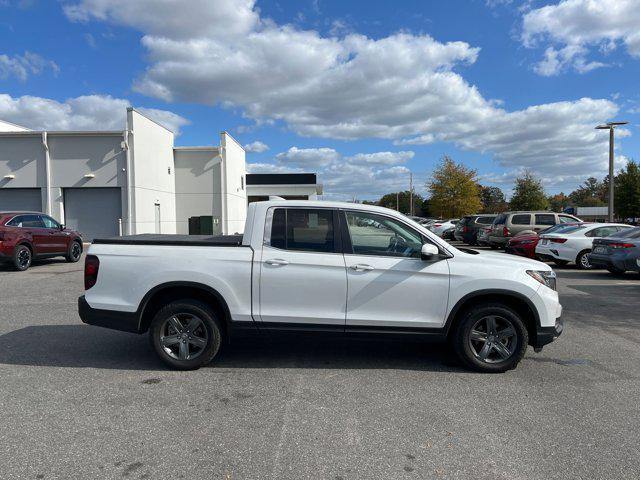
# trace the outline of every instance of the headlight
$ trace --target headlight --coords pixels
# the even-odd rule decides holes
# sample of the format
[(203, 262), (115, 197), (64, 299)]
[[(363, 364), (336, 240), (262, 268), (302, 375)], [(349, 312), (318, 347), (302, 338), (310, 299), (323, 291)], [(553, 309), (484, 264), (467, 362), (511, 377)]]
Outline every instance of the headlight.
[(526, 273), (540, 283), (544, 285), (553, 290), (556, 290), (556, 275), (554, 271), (541, 271), (527, 270)]

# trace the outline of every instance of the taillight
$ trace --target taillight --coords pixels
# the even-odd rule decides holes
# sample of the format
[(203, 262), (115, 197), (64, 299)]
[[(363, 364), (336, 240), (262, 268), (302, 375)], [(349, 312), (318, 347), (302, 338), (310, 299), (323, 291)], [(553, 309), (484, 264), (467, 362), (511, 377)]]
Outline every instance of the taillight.
[(564, 243), (568, 240), (564, 238), (549, 238), (549, 241), (553, 243)]
[(607, 246), (611, 248), (634, 248), (635, 246), (634, 244), (628, 243), (609, 243)]
[(99, 267), (100, 262), (97, 256), (91, 255), (87, 255), (85, 260), (84, 279), (84, 284), (85, 290), (92, 288), (96, 284), (98, 275)]
[(510, 235), (509, 229), (505, 226), (503, 228), (503, 236), (507, 237), (508, 236)]

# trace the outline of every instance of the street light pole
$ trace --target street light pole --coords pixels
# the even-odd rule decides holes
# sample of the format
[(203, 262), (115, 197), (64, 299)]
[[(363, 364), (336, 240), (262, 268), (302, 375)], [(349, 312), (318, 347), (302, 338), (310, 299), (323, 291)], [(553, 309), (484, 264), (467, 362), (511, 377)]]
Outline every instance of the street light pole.
[(611, 224), (614, 220), (614, 130), (616, 126), (624, 125), (629, 122), (609, 122), (603, 125), (597, 125), (596, 129), (609, 129), (609, 183), (608, 215), (608, 220)]

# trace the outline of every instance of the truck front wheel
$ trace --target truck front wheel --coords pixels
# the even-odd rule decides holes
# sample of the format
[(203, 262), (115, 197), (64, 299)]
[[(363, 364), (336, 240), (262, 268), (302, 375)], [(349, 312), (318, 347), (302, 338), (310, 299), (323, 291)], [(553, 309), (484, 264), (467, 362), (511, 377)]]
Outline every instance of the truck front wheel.
[(468, 367), (477, 371), (497, 373), (506, 371), (516, 367), (525, 354), (528, 343), (528, 335), (526, 327), (517, 313), (505, 305), (498, 303), (487, 303), (474, 306), (465, 312), (460, 322), (456, 325), (452, 339), (453, 347), (460, 360)]
[(156, 352), (165, 363), (174, 369), (185, 370), (193, 370), (209, 363), (219, 351), (221, 343), (221, 328), (215, 315), (207, 305), (194, 300), (185, 299), (173, 302), (160, 309), (153, 318), (149, 331), (150, 342)]

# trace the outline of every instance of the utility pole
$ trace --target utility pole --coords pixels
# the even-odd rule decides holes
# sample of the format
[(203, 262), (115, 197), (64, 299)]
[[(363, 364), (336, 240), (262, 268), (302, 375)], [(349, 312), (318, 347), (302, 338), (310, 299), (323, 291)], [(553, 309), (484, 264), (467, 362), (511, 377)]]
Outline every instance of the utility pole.
[(608, 205), (608, 220), (611, 224), (614, 220), (614, 130), (616, 126), (624, 125), (629, 122), (607, 122), (606, 124), (598, 125), (596, 129), (609, 129), (609, 179), (608, 192), (609, 196)]
[(410, 202), (409, 211), (409, 215), (413, 216), (414, 212), (413, 211), (413, 189), (412, 172), (410, 172), (410, 179), (409, 198), (409, 204)]

